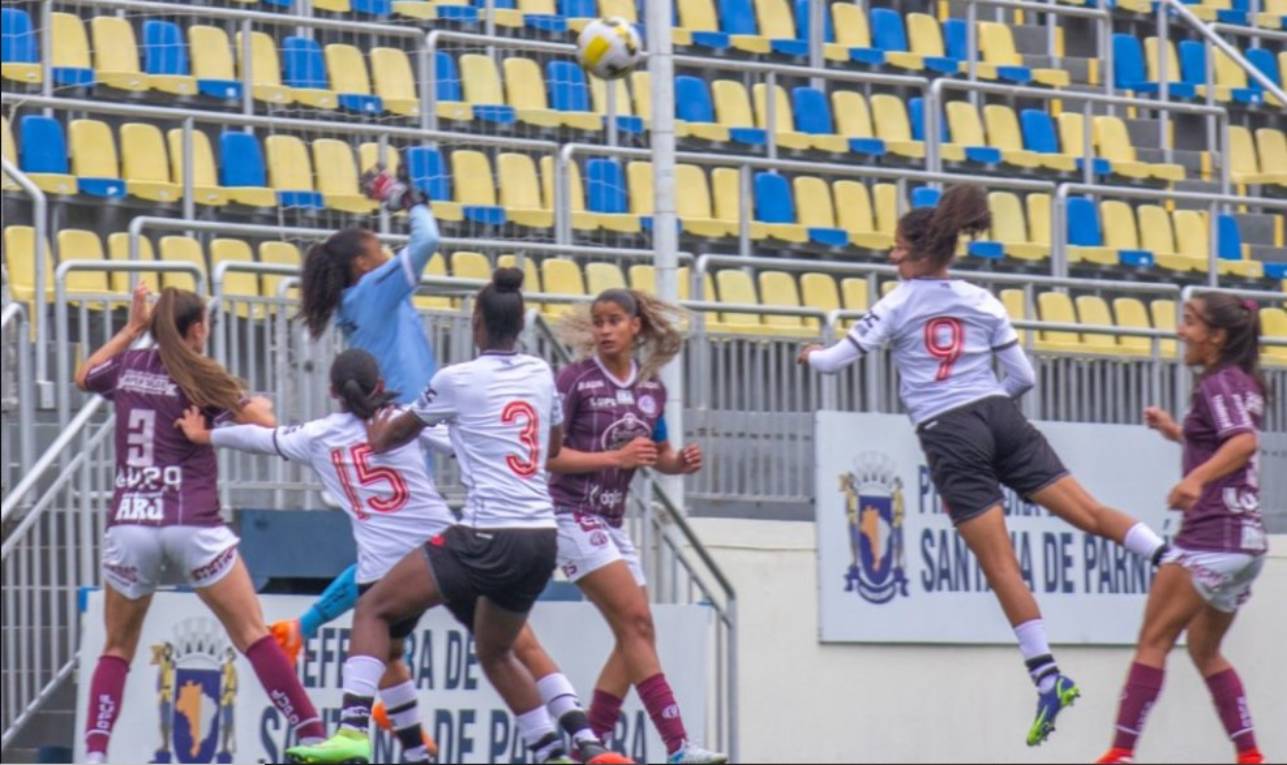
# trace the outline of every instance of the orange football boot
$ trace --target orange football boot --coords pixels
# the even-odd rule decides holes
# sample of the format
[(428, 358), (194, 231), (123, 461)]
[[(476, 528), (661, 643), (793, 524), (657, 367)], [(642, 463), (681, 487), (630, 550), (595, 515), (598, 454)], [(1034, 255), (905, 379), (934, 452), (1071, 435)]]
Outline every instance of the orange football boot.
[(292, 668), (296, 667), (297, 661), (303, 645), (303, 638), (299, 618), (277, 621), (269, 626), (270, 633), (286, 656)]

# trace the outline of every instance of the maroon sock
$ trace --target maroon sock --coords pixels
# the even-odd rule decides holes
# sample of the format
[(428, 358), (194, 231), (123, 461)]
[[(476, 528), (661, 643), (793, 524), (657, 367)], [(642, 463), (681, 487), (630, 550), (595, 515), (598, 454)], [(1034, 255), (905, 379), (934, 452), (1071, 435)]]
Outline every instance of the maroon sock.
[(1133, 750), (1147, 716), (1158, 696), (1163, 684), (1164, 670), (1133, 662), (1123, 689), (1116, 721), (1116, 728), (1113, 747)]
[(86, 753), (106, 753), (112, 729), (120, 711), (124, 686), (130, 664), (121, 657), (109, 655), (100, 655), (91, 680), (88, 712), (85, 731)]
[(620, 715), (623, 703), (623, 699), (605, 691), (595, 689), (588, 716), (592, 731), (596, 737), (606, 744), (610, 745), (610, 740), (614, 733), (615, 727)]
[(1230, 668), (1206, 678), (1206, 682), (1221, 720), (1231, 740), (1239, 752), (1257, 748), (1254, 733), (1252, 720), (1244, 689), (1236, 672), (1231, 666)]
[(683, 745), (687, 738), (681, 715), (672, 690), (661, 672), (636, 685), (636, 689), (656, 728), (664, 741), (668, 754), (678, 751)]
[(326, 736), (319, 716), (282, 651), (271, 635), (266, 635), (246, 649), (245, 654), (271, 701), (287, 720), (299, 739), (320, 739)]

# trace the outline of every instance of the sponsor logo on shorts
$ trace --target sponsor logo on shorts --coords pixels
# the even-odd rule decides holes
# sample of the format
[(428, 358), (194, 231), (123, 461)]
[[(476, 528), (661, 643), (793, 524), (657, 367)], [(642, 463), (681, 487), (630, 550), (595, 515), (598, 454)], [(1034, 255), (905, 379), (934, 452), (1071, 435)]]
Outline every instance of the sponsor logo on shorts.
[(105, 572), (115, 577), (124, 582), (131, 584), (137, 583), (138, 579), (138, 569), (133, 566), (112, 563), (105, 561), (101, 564)]
[(429, 540), (429, 544), (435, 547), (445, 547), (445, 538), (443, 534), (439, 533), (434, 536)]
[(221, 552), (213, 559), (207, 563), (191, 570), (190, 575), (191, 580), (199, 583), (219, 573), (229, 565), (235, 557), (237, 548), (234, 544)]
[(579, 569), (575, 563), (567, 563), (562, 566), (563, 573), (566, 577), (571, 578), (575, 577)]
[(606, 546), (608, 542), (608, 537), (606, 533), (600, 530), (595, 530), (590, 536), (590, 543), (594, 546), (599, 547)]

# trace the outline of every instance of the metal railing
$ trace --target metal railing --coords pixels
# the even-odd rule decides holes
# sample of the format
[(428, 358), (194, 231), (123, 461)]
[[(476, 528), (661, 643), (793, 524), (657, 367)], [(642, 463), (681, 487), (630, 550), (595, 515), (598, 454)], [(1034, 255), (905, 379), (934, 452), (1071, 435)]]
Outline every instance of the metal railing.
[(22, 304), (12, 302), (5, 305), (0, 316), (0, 337), (3, 341), (3, 388), (0, 392), (0, 402), (6, 419), (2, 441), (3, 452), (0, 456), (0, 475), (3, 479), (0, 494), (6, 496), (15, 483), (30, 472), (35, 456), (35, 381), (32, 360), (32, 343), (26, 310)]
[(46, 195), (33, 181), (7, 158), (0, 158), (0, 170), (16, 182), (24, 193), (31, 199), (33, 220), (34, 283), (33, 314), (30, 319), (35, 329), (35, 346), (37, 350), (34, 373), (38, 385), (48, 380), (47, 360), (44, 351), (48, 346), (47, 310), (47, 293), (45, 259), (50, 257), (47, 246), (48, 236), (48, 205)]
[(1111, 42), (1112, 22), (1111, 12), (1102, 8), (1073, 6), (1054, 3), (1031, 2), (1027, 0), (960, 0), (966, 4), (967, 56), (967, 79), (972, 82), (977, 81), (977, 67), (979, 55), (977, 25), (977, 6), (984, 5), (1000, 9), (1025, 10), (1046, 14), (1047, 45), (1050, 57), (1056, 59), (1057, 25), (1055, 20), (1058, 16), (1092, 18), (1096, 20), (1097, 41), (1100, 57), (1103, 62), (1104, 91), (1106, 95), (1112, 95), (1114, 62)]

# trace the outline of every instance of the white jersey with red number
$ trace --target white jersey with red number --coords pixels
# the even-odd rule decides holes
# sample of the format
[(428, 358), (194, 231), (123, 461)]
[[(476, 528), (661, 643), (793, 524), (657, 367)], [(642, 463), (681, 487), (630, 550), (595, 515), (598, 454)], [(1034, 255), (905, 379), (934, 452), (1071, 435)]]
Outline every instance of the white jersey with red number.
[(552, 370), (545, 361), (526, 354), (487, 352), (475, 360), (442, 368), (410, 408), (425, 424), (447, 423), (467, 494), (463, 517), (464, 524), (480, 528), (556, 528), (546, 469), (551, 429), (562, 424), (563, 416)]
[[(329, 493), (340, 500), (350, 516), (358, 554), (357, 582), (366, 583), (379, 579), (408, 552), (454, 523), (454, 518), (427, 471), (421, 442), (417, 440), (383, 454), (372, 453), (363, 421), (350, 413), (338, 413), (293, 427), (271, 429), (272, 447), (282, 457), (311, 466)], [(224, 429), (216, 429), (211, 436), (217, 446), (226, 438)]]
[(890, 344), (893, 361), (900, 375), (900, 396), (913, 421), (919, 424), (938, 414), (989, 396), (1007, 395), (992, 368), (993, 353), (1019, 342), (1003, 305), (987, 290), (960, 280), (915, 279), (902, 282), (854, 325), (847, 338), (865, 354)]

